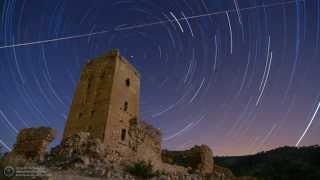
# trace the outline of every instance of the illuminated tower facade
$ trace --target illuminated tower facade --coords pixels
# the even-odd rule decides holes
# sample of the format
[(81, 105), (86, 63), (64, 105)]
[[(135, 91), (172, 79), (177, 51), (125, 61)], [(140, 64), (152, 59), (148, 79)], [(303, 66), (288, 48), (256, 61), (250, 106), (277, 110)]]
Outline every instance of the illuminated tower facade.
[(118, 50), (114, 49), (109, 53), (89, 62), (81, 73), (81, 76), (74, 95), (71, 107), (65, 127), (63, 137), (64, 138), (79, 132), (89, 132), (92, 137), (98, 138), (108, 147), (118, 147), (120, 148), (127, 147), (129, 142), (130, 142), (128, 132), (131, 122), (138, 123), (139, 115), (140, 78), (137, 71), (125, 58), (121, 56)]

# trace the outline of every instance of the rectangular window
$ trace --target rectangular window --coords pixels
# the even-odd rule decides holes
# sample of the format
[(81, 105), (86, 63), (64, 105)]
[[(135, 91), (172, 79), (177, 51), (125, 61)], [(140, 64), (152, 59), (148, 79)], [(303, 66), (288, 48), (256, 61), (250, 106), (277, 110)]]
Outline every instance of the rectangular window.
[(129, 87), (130, 87), (130, 79), (128, 77), (126, 80), (126, 86)]
[(121, 140), (124, 141), (126, 137), (126, 129), (122, 129), (121, 132)]
[(128, 109), (128, 103), (129, 102), (125, 101), (124, 106), (124, 111), (127, 111)]

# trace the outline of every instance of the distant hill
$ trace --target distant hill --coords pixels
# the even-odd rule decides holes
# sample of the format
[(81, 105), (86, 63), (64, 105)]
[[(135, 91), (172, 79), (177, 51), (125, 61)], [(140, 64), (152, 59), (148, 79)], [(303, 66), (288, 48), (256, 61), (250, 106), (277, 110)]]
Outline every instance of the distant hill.
[(267, 180), (271, 179), (280, 180), (320, 180), (320, 146), (316, 145), (315, 146), (303, 147), (295, 148), (297, 147), (283, 147), (268, 151), (258, 153), (254, 155), (241, 156), (227, 157), (215, 157), (214, 162), (220, 166), (228, 168), (237, 176), (251, 176), (256, 177), (259, 179)]

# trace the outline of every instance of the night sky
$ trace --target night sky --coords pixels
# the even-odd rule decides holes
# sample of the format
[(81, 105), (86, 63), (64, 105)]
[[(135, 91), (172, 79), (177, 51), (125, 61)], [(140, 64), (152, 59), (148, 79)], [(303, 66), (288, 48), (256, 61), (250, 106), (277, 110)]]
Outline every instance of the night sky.
[(74, 92), (81, 70), (88, 61), (109, 51), (113, 48), (119, 48), (123, 56), (141, 72), (141, 115), (142, 119), (160, 129), (163, 134), (163, 147), (171, 149), (185, 149), (197, 144), (208, 144), (216, 155), (237, 155), (253, 153), (285, 145), (294, 146), (314, 145), (320, 143), (320, 76), (320, 0), (312, 0), (156, 0), (0, 0), (0, 143), (7, 149), (11, 149), (19, 129), (34, 126), (49, 126), (58, 129), (57, 144), (60, 140)]

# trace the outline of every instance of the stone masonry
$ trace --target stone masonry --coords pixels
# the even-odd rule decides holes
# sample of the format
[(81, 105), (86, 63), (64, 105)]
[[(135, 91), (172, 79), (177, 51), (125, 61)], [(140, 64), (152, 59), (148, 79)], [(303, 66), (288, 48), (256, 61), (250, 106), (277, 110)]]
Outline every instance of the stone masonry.
[(139, 124), (131, 124), (129, 130), (130, 144), (130, 148), (134, 151), (133, 156), (136, 162), (142, 160), (146, 161), (146, 162), (150, 161), (153, 165), (154, 166), (160, 168), (162, 164), (161, 159), (161, 134), (159, 130), (146, 123), (142, 121), (139, 121)]
[(213, 154), (210, 148), (206, 145), (202, 145), (200, 146), (195, 146), (192, 148), (188, 150), (182, 151), (173, 151), (163, 150), (162, 153), (162, 158), (163, 162), (171, 164), (174, 164), (182, 166), (192, 169), (188, 170), (192, 173), (209, 174), (213, 172), (213, 168), (214, 164), (213, 159)]
[(140, 78), (137, 71), (125, 58), (121, 56), (118, 50), (113, 50), (107, 54), (89, 62), (85, 67), (81, 74), (80, 80), (75, 93), (64, 131), (63, 138), (64, 139), (76, 133), (83, 132), (88, 132), (93, 138), (97, 138), (101, 140), (108, 150), (115, 151), (123, 156), (129, 156), (132, 151), (129, 147), (130, 140), (128, 134), (130, 126), (130, 121), (133, 119), (139, 120), (139, 104)]
[(54, 129), (45, 127), (41, 127), (37, 128), (30, 128), (22, 129), (18, 135), (16, 139), (16, 143), (13, 148), (12, 153), (19, 155), (27, 159), (39, 160), (43, 160), (48, 144), (53, 141), (54, 138), (56, 133)]

